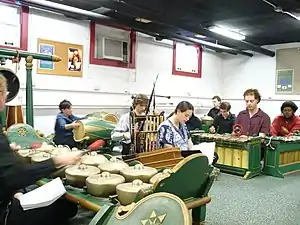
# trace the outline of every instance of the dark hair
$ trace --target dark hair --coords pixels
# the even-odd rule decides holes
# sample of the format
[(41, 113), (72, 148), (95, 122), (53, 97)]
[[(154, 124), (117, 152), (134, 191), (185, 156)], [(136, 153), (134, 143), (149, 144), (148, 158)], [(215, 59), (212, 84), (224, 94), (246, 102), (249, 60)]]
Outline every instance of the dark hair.
[(186, 112), (188, 110), (194, 110), (194, 108), (192, 104), (190, 102), (186, 101), (181, 101), (176, 107), (175, 112), (174, 110), (175, 115), (178, 111), (182, 112)]
[(174, 115), (174, 112), (171, 112), (169, 116), (168, 115), (167, 119)]
[(258, 104), (261, 100), (261, 96), (258, 90), (256, 89), (247, 89), (244, 93), (243, 95), (245, 99), (245, 96), (251, 95), (255, 96), (254, 97), (258, 102)]
[(70, 109), (72, 105), (71, 102), (65, 99), (64, 100), (60, 102), (59, 106), (59, 110), (61, 111), (65, 109)]
[(292, 112), (296, 112), (298, 108), (296, 104), (292, 101), (286, 101), (282, 104), (281, 108), (281, 112), (283, 112), (284, 108), (289, 107), (294, 111)]
[(230, 103), (228, 102), (221, 102), (219, 108), (223, 110), (226, 110), (227, 112), (230, 111), (231, 107)]
[(221, 102), (221, 98), (218, 96), (214, 96), (212, 99), (212, 100), (217, 99), (217, 101)]

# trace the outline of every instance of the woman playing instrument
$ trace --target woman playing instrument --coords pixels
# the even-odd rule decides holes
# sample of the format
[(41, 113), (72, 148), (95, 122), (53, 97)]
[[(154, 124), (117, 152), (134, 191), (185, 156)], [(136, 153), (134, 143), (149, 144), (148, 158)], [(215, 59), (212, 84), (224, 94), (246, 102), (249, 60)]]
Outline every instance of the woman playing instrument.
[[(81, 153), (77, 152), (73, 152), (58, 156), (42, 162), (33, 164), (26, 164), (19, 160), (17, 156), (10, 147), (7, 137), (1, 132), (0, 135), (0, 210), (0, 225), (47, 225), (60, 224), (67, 221), (70, 218), (76, 215), (78, 206), (63, 199), (59, 199), (51, 205), (47, 207), (24, 211), (18, 199), (21, 194), (19, 190), (35, 183), (42, 178), (48, 176), (61, 167), (78, 163), (81, 157)], [(0, 74), (0, 110), (3, 110), (6, 100), (7, 88), (6, 79)]]
[(157, 143), (159, 148), (176, 147), (180, 148), (181, 151), (191, 150), (193, 145), (186, 124), (185, 124), (189, 119), (192, 116), (194, 108), (192, 104), (186, 101), (181, 101), (177, 106), (173, 114), (166, 120), (160, 124), (158, 131), (158, 139)]
[(77, 117), (72, 114), (72, 106), (71, 102), (67, 100), (62, 100), (64, 101), (60, 102), (59, 107), (60, 113), (57, 115), (55, 125), (55, 136), (53, 140), (56, 145), (68, 145), (70, 148), (77, 147), (77, 143), (75, 141), (73, 137), (73, 131), (72, 133), (73, 128), (77, 127), (80, 125), (76, 121), (84, 118), (81, 118)]
[[(192, 104), (186, 101), (181, 101), (177, 106), (175, 110), (168, 119), (161, 123), (158, 129), (158, 138), (157, 143), (159, 148), (178, 147), (181, 151), (181, 156), (186, 157), (189, 155), (196, 153), (201, 153), (201, 150), (196, 151), (192, 151), (193, 144), (189, 132), (185, 123), (186, 123), (193, 114), (194, 108)], [(217, 163), (218, 157), (217, 152), (216, 154), (215, 152), (213, 164)]]

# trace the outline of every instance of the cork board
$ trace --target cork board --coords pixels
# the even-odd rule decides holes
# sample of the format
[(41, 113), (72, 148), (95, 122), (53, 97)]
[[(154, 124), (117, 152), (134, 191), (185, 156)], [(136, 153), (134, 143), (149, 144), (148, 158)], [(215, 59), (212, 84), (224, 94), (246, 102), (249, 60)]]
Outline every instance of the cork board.
[(276, 88), (276, 94), (282, 94), (287, 95), (292, 94), (290, 95), (300, 94), (300, 48), (289, 48), (287, 49), (280, 49), (276, 51), (276, 85), (275, 90)]
[(63, 76), (82, 77), (82, 72), (83, 46), (75, 44), (53, 41), (52, 40), (38, 39), (38, 43), (37, 47), (39, 53), (49, 54), (56, 55), (63, 59), (59, 62), (53, 62), (41, 60), (37, 60), (37, 73), (40, 74), (52, 75)]

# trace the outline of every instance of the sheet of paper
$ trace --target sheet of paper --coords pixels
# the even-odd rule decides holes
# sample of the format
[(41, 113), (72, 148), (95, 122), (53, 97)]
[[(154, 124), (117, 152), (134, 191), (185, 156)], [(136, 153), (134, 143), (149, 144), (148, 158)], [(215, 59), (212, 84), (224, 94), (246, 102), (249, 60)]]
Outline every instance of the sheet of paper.
[(66, 190), (60, 178), (57, 178), (40, 187), (21, 196), (20, 197), (20, 203), (23, 209), (23, 210), (27, 210), (37, 208), (45, 207), (50, 205), (66, 193)]
[(202, 154), (208, 157), (209, 164), (211, 165), (213, 161), (214, 157), (214, 155), (216, 144), (215, 142), (203, 142), (201, 143), (193, 146), (192, 150), (197, 151), (195, 150), (199, 150), (203, 153)]

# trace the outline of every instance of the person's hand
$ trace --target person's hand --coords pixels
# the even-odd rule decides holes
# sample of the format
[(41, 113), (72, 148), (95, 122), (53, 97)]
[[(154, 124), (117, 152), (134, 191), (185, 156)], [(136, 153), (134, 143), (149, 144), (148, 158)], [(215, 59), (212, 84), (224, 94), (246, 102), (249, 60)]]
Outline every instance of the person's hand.
[(57, 156), (53, 157), (53, 160), (56, 167), (58, 168), (69, 165), (73, 165), (79, 163), (83, 154), (79, 151), (77, 152), (71, 152)]
[(20, 192), (16, 193), (14, 196), (14, 198), (19, 199), (20, 199), (20, 197), (24, 194)]
[(285, 135), (289, 134), (289, 132), (286, 127), (282, 126), (281, 127), (281, 132), (284, 136)]
[(215, 127), (213, 126), (212, 125), (209, 129), (210, 133), (215, 133)]
[(20, 150), (21, 148), (21, 146), (16, 144), (17, 143), (12, 142), (11, 144), (10, 142), (10, 148), (14, 151), (16, 152)]
[(242, 138), (247, 138), (249, 136), (245, 135), (242, 135), (238, 137)]
[(130, 132), (125, 132), (123, 135), (124, 139), (127, 140), (131, 140), (131, 137)]
[(75, 121), (73, 122), (72, 123), (72, 127), (75, 128), (80, 126), (80, 124)]

